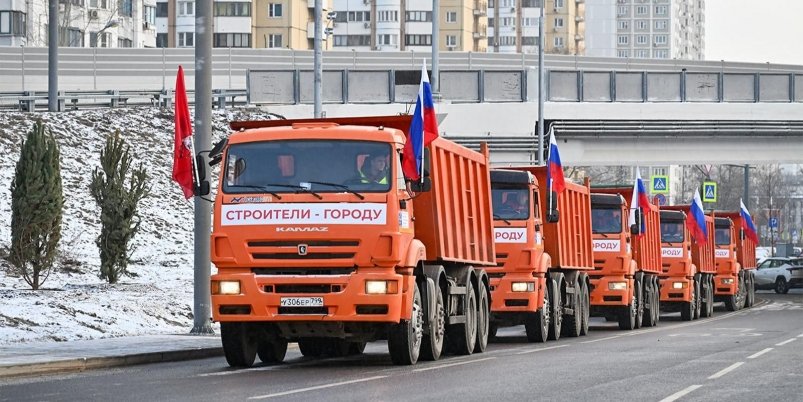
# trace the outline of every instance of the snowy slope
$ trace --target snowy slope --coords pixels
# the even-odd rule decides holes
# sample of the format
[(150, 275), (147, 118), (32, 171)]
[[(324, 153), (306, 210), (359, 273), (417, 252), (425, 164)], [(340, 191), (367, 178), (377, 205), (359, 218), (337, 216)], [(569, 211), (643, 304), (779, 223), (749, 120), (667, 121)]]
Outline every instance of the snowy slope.
[[(193, 207), (191, 201), (185, 201), (177, 185), (171, 181), (173, 128), (173, 111), (155, 108), (105, 109), (57, 113), (0, 113), (0, 147), (6, 156), (0, 160), (0, 344), (35, 341), (59, 341), (131, 335), (169, 333), (187, 333), (192, 326), (193, 284)], [(37, 118), (41, 118), (54, 131), (61, 150), (61, 165), (65, 203), (59, 263), (43, 286), (46, 290), (32, 291), (22, 278), (11, 276), (5, 258), (11, 239), (10, 187), (19, 155), (21, 140)], [(99, 266), (98, 250), (94, 242), (100, 231), (97, 207), (89, 192), (92, 170), (99, 165), (99, 154), (107, 134), (117, 129), (121, 131), (135, 158), (144, 164), (151, 178), (152, 193), (140, 206), (141, 229), (133, 241), (133, 260), (128, 269), (137, 276), (122, 278), (119, 284), (109, 285), (98, 278)], [(264, 119), (269, 117), (257, 110), (240, 109), (214, 112), (213, 139), (227, 134), (229, 120)]]

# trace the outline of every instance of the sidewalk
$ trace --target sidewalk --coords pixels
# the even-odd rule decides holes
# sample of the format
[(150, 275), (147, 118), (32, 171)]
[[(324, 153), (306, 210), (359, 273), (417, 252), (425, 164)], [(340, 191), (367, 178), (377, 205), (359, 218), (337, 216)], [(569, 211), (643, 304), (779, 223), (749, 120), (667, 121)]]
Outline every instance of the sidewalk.
[(61, 342), (31, 343), (0, 345), (0, 378), (62, 372), (72, 372), (92, 369), (203, 358), (223, 355), (220, 336), (169, 335), (150, 335), (142, 336)]

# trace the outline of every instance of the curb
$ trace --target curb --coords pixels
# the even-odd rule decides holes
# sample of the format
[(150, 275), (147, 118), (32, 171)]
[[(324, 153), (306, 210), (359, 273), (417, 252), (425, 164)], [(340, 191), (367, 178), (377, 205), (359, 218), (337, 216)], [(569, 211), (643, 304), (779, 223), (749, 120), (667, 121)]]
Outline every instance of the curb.
[(223, 347), (214, 347), (171, 351), (134, 354), (118, 356), (79, 358), (67, 359), (48, 362), (0, 366), (0, 379), (5, 378), (45, 374), (77, 372), (94, 369), (128, 366), (153, 363), (170, 362), (223, 356)]

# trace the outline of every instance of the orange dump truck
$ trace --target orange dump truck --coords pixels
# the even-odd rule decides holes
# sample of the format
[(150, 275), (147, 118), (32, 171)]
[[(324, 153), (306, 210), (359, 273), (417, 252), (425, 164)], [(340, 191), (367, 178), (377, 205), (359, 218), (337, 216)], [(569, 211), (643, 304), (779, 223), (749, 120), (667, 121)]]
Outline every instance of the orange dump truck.
[(662, 272), (660, 277), (661, 293), (661, 306), (663, 310), (671, 312), (681, 311), (681, 318), (688, 321), (701, 317), (709, 317), (713, 314), (714, 292), (714, 277), (716, 270), (714, 259), (714, 219), (706, 215), (707, 242), (699, 245), (692, 237), (686, 223), (686, 216), (689, 212), (689, 205), (661, 207)]
[[(546, 167), (527, 166), (492, 170), (491, 175), (498, 266), (487, 269), (491, 278), (493, 331), (496, 327), (524, 324), (529, 341), (542, 341), (549, 339), (559, 339), (561, 335), (576, 336), (585, 335), (588, 329), (589, 309), (588, 276), (585, 272), (592, 269), (590, 210), (590, 194), (588, 184), (582, 185), (567, 182), (565, 191), (558, 196), (547, 197), (547, 188), (538, 184), (546, 181)], [(553, 200), (551, 206), (546, 204), (548, 199)], [(541, 217), (548, 217), (545, 223)]]
[(737, 211), (716, 211), (711, 214), (714, 218), (715, 232), (715, 261), (717, 270), (715, 278), (714, 294), (715, 300), (724, 302), (727, 309), (733, 311), (752, 306), (755, 300), (755, 280), (753, 271), (756, 267), (755, 249), (756, 245), (750, 238), (745, 235), (742, 224), (742, 215)]
[[(617, 321), (621, 329), (631, 330), (643, 326), (653, 326), (657, 324), (660, 314), (659, 274), (661, 270), (660, 217), (659, 209), (653, 205), (644, 213), (630, 209), (633, 187), (594, 187), (592, 197), (592, 219), (594, 262), (595, 270), (591, 274), (591, 316), (600, 316), (612, 321)], [(638, 213), (635, 227), (629, 227), (629, 213)]]
[[(231, 123), (236, 131), (209, 157), (223, 162), (215, 202), (210, 255), (218, 271), (211, 279), (213, 319), (221, 323), (221, 337), (226, 359), (231, 366), (252, 366), (257, 354), (265, 364), (283, 361), (288, 342), (297, 342), (304, 356), (360, 354), (369, 340), (387, 339), (391, 360), (396, 364), (414, 364), (420, 358), (438, 360), (445, 346), (452, 353), (467, 354), (484, 351), (488, 338), (490, 298), (487, 275), (482, 267), (495, 265), (489, 174), (487, 151), (478, 153), (440, 137), (425, 148), (425, 180), (406, 184), (401, 168), (401, 155), (410, 121), (410, 116), (284, 120)], [(383, 178), (375, 178), (375, 172), (383, 172)]]

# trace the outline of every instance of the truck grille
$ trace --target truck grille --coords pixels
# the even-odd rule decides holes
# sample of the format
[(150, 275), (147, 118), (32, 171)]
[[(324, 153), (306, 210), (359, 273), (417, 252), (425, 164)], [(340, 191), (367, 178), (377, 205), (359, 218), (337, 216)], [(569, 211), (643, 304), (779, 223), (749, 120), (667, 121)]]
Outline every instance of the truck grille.
[(497, 267), (503, 267), (505, 264), (508, 258), (508, 254), (506, 253), (498, 253), (497, 255), (496, 253)]
[[(249, 252), (254, 260), (268, 261), (273, 260), (340, 260), (353, 259), (361, 243), (357, 240), (256, 240), (247, 242)], [(304, 245), (306, 246), (303, 255), (300, 247), (298, 247)]]
[(298, 267), (283, 267), (267, 268), (260, 267), (256, 268), (252, 268), (252, 272), (256, 275), (292, 276), (324, 276), (347, 275), (351, 274), (357, 270), (353, 267), (345, 268), (322, 268), (316, 267), (312, 268)]

